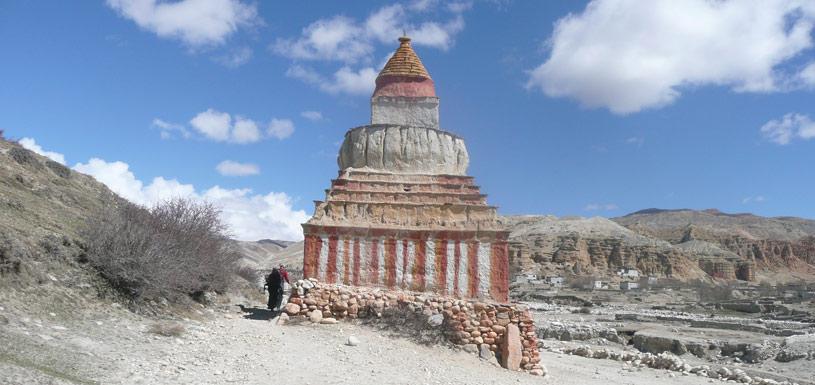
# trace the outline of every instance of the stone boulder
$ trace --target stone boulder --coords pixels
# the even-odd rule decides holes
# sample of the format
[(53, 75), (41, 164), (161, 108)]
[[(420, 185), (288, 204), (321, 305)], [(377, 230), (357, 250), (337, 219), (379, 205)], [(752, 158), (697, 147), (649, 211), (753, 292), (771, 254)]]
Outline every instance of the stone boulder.
[(501, 366), (507, 369), (515, 371), (519, 370), (522, 358), (522, 345), (519, 328), (516, 324), (511, 323), (506, 326), (506, 333), (501, 341)]

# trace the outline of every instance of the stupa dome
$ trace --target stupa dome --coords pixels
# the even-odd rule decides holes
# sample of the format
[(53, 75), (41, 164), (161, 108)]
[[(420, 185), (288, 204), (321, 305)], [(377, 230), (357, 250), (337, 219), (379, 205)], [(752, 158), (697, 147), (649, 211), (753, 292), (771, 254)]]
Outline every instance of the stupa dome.
[(384, 96), (395, 97), (436, 97), (434, 83), (421, 61), (412, 48), (409, 37), (399, 37), (400, 45), (380, 72), (376, 80), (376, 87), (372, 97)]

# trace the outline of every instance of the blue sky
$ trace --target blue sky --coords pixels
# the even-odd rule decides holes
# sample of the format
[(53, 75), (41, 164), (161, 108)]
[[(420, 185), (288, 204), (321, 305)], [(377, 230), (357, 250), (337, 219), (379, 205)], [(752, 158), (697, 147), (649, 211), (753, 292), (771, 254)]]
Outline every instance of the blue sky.
[(129, 199), (145, 204), (170, 196), (192, 196), (221, 204), (237, 238), (299, 238), (299, 223), (305, 221), (337, 172), (336, 153), (346, 129), (368, 123), (373, 77), (397, 45), (396, 38), (405, 29), (434, 80), (441, 103), (441, 127), (465, 137), (471, 159), (469, 172), (503, 214), (621, 215), (644, 208), (716, 208), (725, 211), (815, 218), (815, 48), (815, 5), (810, 2), (599, 1), (583, 2), (295, 2), (110, 0), (74, 2), (0, 2), (0, 127), (8, 138), (25, 139), (29, 147), (62, 155), (66, 164), (94, 176)]

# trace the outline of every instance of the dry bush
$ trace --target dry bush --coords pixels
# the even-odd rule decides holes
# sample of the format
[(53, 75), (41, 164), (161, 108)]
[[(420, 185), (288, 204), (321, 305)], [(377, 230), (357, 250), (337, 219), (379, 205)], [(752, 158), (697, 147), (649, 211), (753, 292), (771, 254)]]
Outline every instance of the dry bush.
[(257, 269), (247, 266), (241, 266), (237, 268), (236, 273), (238, 276), (253, 284), (259, 284), (261, 281), (261, 273)]
[(159, 204), (149, 209), (129, 203), (122, 203), (88, 224), (84, 237), (87, 241), (89, 260), (113, 286), (137, 300), (163, 297), (173, 300), (183, 296), (209, 291), (224, 292), (233, 278), (240, 256), (230, 243), (218, 209), (207, 203), (199, 203), (185, 199), (177, 199)]
[(172, 322), (159, 322), (152, 325), (148, 331), (151, 333), (167, 337), (178, 337), (182, 335), (185, 331), (184, 325), (178, 323)]

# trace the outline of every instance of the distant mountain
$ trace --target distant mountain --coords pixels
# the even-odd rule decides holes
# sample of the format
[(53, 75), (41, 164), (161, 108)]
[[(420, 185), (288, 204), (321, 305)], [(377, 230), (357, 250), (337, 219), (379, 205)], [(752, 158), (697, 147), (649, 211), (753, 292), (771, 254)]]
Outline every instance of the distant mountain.
[[(815, 220), (792, 217), (763, 217), (748, 213), (728, 214), (715, 209), (701, 210), (680, 209), (674, 210), (646, 209), (612, 220), (641, 235), (655, 238), (679, 245), (696, 242), (695, 246), (691, 244), (684, 247), (691, 254), (699, 254), (699, 241), (711, 244), (703, 249), (710, 251), (712, 246), (718, 249), (714, 254), (733, 263), (754, 264), (757, 279), (767, 278), (771, 280), (798, 279), (809, 279), (815, 272)], [(703, 256), (711, 256), (709, 252)]]
[(815, 279), (815, 221), (801, 218), (787, 217), (768, 218), (747, 213), (731, 214), (714, 209), (702, 210), (677, 209), (669, 210), (651, 208), (609, 220), (601, 217), (508, 216), (501, 219), (510, 231), (510, 260), (512, 273), (531, 272), (543, 275), (598, 276), (616, 279), (615, 274), (620, 267), (632, 267), (647, 275), (676, 278), (684, 281), (701, 278), (735, 279), (778, 282)]
[(267, 270), (282, 264), (286, 265), (289, 269), (294, 271), (302, 269), (303, 259), (303, 242), (285, 241), (264, 239), (255, 242), (249, 241), (233, 241), (243, 256), (243, 263), (248, 266), (263, 270)]
[(605, 218), (600, 217), (586, 218), (579, 217), (529, 216), (508, 216), (501, 219), (510, 231), (510, 261), (512, 273), (533, 272), (541, 275), (592, 276), (616, 279), (617, 270), (624, 267), (636, 268), (643, 275), (674, 278), (684, 281), (706, 278), (706, 273), (680, 249), (665, 241), (641, 235)]

